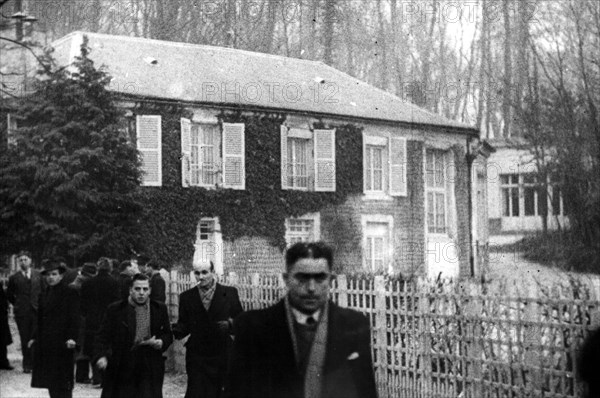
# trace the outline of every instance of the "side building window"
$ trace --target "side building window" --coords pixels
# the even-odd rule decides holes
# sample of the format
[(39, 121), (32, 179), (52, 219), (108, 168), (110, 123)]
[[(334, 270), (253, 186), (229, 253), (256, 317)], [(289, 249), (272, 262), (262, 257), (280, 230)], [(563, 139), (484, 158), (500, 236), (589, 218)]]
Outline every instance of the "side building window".
[(303, 242), (318, 241), (320, 238), (320, 213), (310, 213), (296, 218), (287, 218), (285, 221), (285, 235), (286, 243), (288, 247), (298, 242)]
[(280, 131), (281, 155), (281, 185), (283, 190), (298, 190), (313, 191), (334, 192), (336, 188), (336, 164), (335, 141), (335, 129), (323, 130), (316, 129), (312, 131), (305, 129), (288, 128), (282, 124)]

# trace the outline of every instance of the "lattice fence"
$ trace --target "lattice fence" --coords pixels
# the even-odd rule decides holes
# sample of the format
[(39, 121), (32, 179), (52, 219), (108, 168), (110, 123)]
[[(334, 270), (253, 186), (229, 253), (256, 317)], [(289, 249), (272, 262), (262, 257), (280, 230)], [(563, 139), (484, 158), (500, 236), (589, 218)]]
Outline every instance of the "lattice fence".
[[(575, 360), (578, 348), (591, 328), (600, 326), (600, 281), (596, 280), (585, 283), (574, 281), (550, 287), (505, 285), (498, 283), (485, 285), (468, 282), (433, 283), (425, 281), (410, 282), (386, 281), (381, 275), (370, 279), (354, 280), (340, 274), (332, 283), (331, 298), (340, 305), (355, 309), (369, 317), (372, 328), (372, 343), (375, 373), (382, 398), (506, 398), (539, 397), (569, 398), (580, 396), (580, 388), (575, 379)], [(286, 293), (281, 275), (242, 275), (230, 274), (222, 282), (237, 287), (245, 310), (263, 308), (276, 302)], [(190, 276), (172, 272), (171, 277), (170, 310), (176, 320), (178, 294), (193, 285)], [(173, 367), (184, 370), (183, 348), (174, 348)]]

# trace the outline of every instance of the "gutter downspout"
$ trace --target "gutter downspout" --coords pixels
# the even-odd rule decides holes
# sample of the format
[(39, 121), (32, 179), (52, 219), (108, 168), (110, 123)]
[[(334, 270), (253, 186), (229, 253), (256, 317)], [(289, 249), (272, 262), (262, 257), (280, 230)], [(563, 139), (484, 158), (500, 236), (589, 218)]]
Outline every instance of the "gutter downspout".
[(467, 172), (468, 195), (468, 212), (469, 244), (470, 252), (469, 256), (470, 272), (470, 278), (475, 276), (475, 252), (473, 244), (474, 243), (473, 232), (473, 227), (474, 223), (473, 218), (474, 217), (473, 210), (473, 197), (472, 199), (473, 188), (472, 183), (473, 185), (472, 172), (473, 162), (478, 154), (474, 153), (476, 154), (471, 153), (471, 149), (472, 137), (467, 137), (466, 143), (467, 149), (466, 157), (468, 173)]

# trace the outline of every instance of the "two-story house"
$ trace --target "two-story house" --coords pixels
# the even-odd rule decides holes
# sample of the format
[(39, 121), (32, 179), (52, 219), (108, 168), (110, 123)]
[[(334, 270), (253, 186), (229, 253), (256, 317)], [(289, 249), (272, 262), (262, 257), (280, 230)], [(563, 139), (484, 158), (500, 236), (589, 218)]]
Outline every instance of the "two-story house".
[(56, 59), (65, 66), (78, 54), (84, 34), (89, 38), (90, 58), (114, 77), (111, 86), (126, 112), (126, 130), (142, 155), (144, 175), (140, 191), (149, 209), (139, 224), (148, 238), (147, 252), (176, 264), (189, 264), (193, 261), (214, 260), (219, 272), (256, 270), (280, 272), (283, 267), (282, 249), (294, 241), (322, 240), (334, 245), (336, 270), (350, 271), (396, 272), (454, 276), (478, 275), (483, 257), (476, 255), (478, 244), (484, 244), (487, 215), (474, 198), (478, 189), (485, 191), (485, 176), (478, 178), (472, 161), (486, 151), (479, 151), (478, 131), (470, 126), (438, 116), (320, 62), (285, 57), (233, 49), (75, 31), (54, 43)]

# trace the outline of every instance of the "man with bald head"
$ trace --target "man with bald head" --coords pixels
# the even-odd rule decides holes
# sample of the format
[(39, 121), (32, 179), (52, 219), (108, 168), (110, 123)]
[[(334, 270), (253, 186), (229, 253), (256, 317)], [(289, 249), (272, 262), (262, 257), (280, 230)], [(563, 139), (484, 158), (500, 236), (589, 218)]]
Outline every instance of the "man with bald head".
[(217, 398), (221, 397), (223, 386), (223, 381), (227, 367), (230, 348), (232, 343), (233, 319), (243, 311), (236, 288), (225, 286), (217, 282), (217, 276), (212, 262), (195, 264), (193, 272), (197, 285), (181, 294), (179, 300), (179, 314), (178, 321), (173, 328), (175, 339), (181, 339), (190, 336), (186, 344), (186, 369), (188, 380), (185, 398)]

